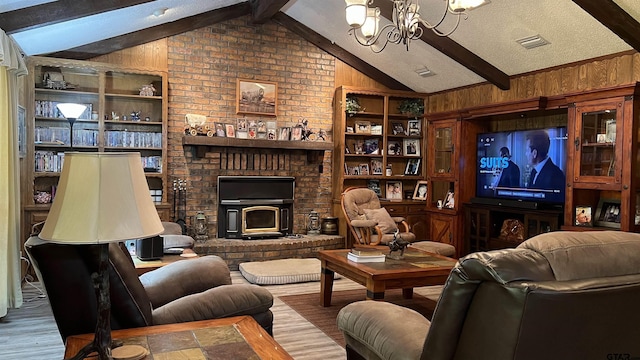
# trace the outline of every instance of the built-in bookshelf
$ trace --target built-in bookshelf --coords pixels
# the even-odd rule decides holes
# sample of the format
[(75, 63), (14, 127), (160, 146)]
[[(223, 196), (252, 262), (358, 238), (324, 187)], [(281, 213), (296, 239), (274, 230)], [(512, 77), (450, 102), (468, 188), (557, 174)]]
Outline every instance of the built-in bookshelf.
[[(151, 194), (162, 218), (168, 220), (169, 208), (165, 189), (167, 185), (166, 167), (168, 94), (167, 72), (125, 67), (103, 63), (42, 57), (28, 57), (29, 75), (26, 81), (26, 153), (22, 162), (24, 179), (22, 193), (23, 215), (22, 238), (26, 239), (33, 224), (45, 219), (53, 199), (64, 160), (64, 154), (69, 151), (140, 152), (141, 164), (146, 174)], [(57, 108), (56, 104), (68, 102), (86, 104), (86, 109), (71, 126)]]
[[(419, 215), (424, 214), (425, 202), (413, 198), (418, 183), (426, 179), (424, 162), (426, 131), (423, 125), (424, 94), (409, 92), (387, 92), (344, 86), (337, 89), (334, 98), (334, 169), (333, 176), (334, 214), (341, 214), (340, 203), (340, 196), (345, 189), (351, 187), (367, 187), (375, 191), (379, 196), (383, 205), (392, 215), (407, 217), (413, 230), (419, 236), (426, 236), (426, 227)], [(418, 109), (415, 111), (406, 111), (407, 108)]]

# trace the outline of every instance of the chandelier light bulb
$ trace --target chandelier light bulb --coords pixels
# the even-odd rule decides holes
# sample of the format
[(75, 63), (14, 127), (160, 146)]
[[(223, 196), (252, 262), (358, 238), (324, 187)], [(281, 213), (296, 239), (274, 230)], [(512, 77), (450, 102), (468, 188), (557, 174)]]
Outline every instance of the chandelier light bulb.
[(371, 8), (367, 9), (367, 14), (366, 19), (364, 23), (360, 28), (362, 34), (366, 39), (370, 39), (378, 34), (378, 27), (380, 14), (380, 10), (376, 7), (377, 8)]
[(367, 10), (368, 8), (366, 4), (367, 0), (345, 0), (346, 5), (345, 12), (347, 22), (351, 27), (356, 28), (363, 26), (365, 22), (367, 15)]

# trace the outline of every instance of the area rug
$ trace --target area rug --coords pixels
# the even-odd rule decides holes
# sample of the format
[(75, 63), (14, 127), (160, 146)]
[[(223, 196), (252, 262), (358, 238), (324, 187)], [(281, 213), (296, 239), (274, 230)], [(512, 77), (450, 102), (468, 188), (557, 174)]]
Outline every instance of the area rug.
[[(331, 307), (324, 307), (319, 304), (320, 300), (320, 293), (281, 296), (278, 298), (315, 326), (343, 347), (345, 347), (345, 342), (342, 334), (339, 330), (336, 323), (337, 315), (340, 309), (350, 303), (366, 299), (366, 290), (362, 289), (356, 290), (334, 291), (332, 295)], [(436, 303), (435, 301), (415, 293), (412, 299), (403, 299), (401, 290), (399, 289), (385, 291), (385, 301), (413, 309), (430, 319), (433, 314)]]

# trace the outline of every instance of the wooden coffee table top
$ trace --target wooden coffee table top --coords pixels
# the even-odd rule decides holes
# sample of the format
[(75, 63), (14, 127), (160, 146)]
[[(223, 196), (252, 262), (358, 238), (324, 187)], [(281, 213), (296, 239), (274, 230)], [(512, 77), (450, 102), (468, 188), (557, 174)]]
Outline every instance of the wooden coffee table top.
[[(450, 272), (458, 260), (411, 248), (404, 251), (404, 257), (398, 260), (387, 257), (384, 262), (353, 262), (346, 258), (351, 249), (331, 250), (318, 251), (318, 255), (321, 261), (321, 277), (320, 302), (322, 306), (330, 306), (334, 275), (334, 271), (366, 287), (367, 291), (366, 299), (383, 300), (385, 290), (397, 288), (403, 289), (403, 297), (408, 299), (413, 296), (413, 288), (418, 287), (444, 284)], [(379, 248), (388, 254), (390, 249)]]
[[(220, 359), (293, 359), (251, 316), (240, 316), (220, 319), (126, 329), (112, 331), (112, 339), (117, 340), (122, 340), (125, 345), (132, 344), (143, 346), (149, 350), (154, 359), (182, 359), (186, 358), (195, 359), (213, 358)], [(93, 340), (93, 334), (69, 336), (66, 340), (65, 358), (69, 358), (76, 354), (81, 348)]]
[[(398, 260), (388, 258), (383, 262), (352, 262), (347, 259), (347, 255), (351, 249), (329, 250), (318, 251), (319, 258), (333, 264), (345, 266), (355, 269), (359, 272), (365, 273), (370, 277), (376, 279), (381, 279), (400, 276), (404, 277), (419, 276), (424, 276), (425, 272), (448, 275), (457, 260), (455, 259), (415, 249), (409, 247), (404, 253), (404, 259)], [(382, 251), (387, 254), (390, 250)]]

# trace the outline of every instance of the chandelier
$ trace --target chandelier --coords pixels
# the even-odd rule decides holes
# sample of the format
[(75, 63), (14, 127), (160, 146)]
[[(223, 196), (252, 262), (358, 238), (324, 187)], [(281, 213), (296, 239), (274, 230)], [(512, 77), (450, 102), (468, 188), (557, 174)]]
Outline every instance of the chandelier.
[[(423, 27), (432, 31), (439, 36), (446, 37), (450, 35), (457, 29), (461, 18), (467, 19), (466, 11), (489, 2), (488, 0), (444, 0), (445, 4), (440, 19), (433, 24), (422, 18), (419, 12), (420, 8), (417, 0), (391, 0), (393, 4), (392, 24), (387, 24), (379, 30), (380, 11), (379, 7), (372, 7), (374, 0), (345, 0), (346, 6), (346, 20), (351, 27), (349, 31), (361, 45), (370, 47), (373, 52), (378, 53), (382, 51), (388, 43), (404, 44), (408, 51), (410, 42), (420, 38), (423, 33)], [(443, 32), (439, 28), (443, 23), (448, 14), (456, 17), (455, 25), (447, 31)], [(385, 38), (384, 43), (375, 46), (383, 33)]]

